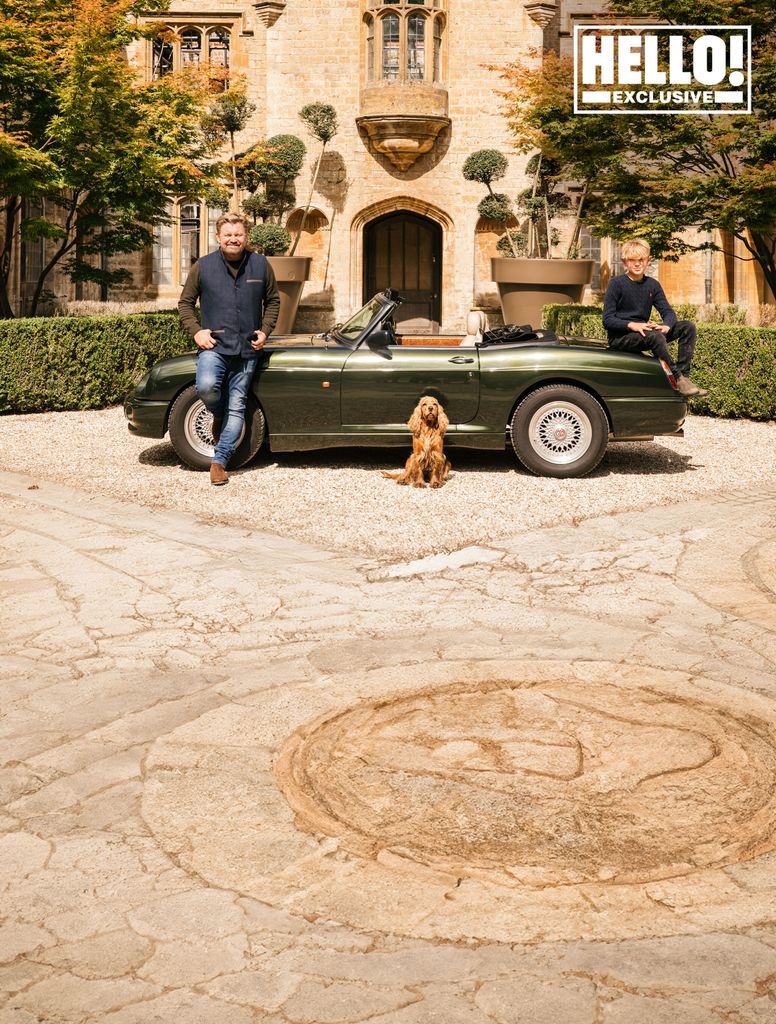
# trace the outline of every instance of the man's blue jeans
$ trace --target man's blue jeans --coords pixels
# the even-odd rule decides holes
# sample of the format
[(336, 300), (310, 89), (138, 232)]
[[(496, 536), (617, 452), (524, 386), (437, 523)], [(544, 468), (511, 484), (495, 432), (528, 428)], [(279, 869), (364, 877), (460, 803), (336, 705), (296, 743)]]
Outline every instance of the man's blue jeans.
[(226, 466), (234, 453), (243, 427), (248, 394), (259, 356), (223, 355), (215, 349), (200, 350), (197, 361), (196, 380), (197, 393), (213, 417), (222, 421), (221, 434), (212, 460)]

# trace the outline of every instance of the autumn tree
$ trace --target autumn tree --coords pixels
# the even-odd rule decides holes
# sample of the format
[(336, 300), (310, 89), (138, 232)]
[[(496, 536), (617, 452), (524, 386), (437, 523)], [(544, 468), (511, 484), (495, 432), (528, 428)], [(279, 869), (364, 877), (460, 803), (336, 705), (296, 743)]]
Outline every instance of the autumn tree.
[(504, 96), (506, 112), (518, 152), (538, 151), (555, 162), (564, 181), (585, 189), (583, 219), (594, 233), (619, 239), (638, 235), (649, 239), (655, 253), (669, 259), (699, 248), (721, 248), (713, 243), (692, 244), (681, 234), (691, 228), (726, 231), (740, 242), (750, 259), (759, 265), (772, 291), (776, 290), (776, 10), (770, 0), (613, 0), (611, 11), (617, 15), (680, 24), (751, 24), (753, 29), (753, 113), (642, 116), (574, 115), (572, 62), (547, 52), (534, 66), (511, 65), (501, 71), (508, 84)]
[[(17, 240), (48, 239), (45, 263), (33, 290), (28, 313), (35, 314), (50, 274), (59, 264), (73, 280), (114, 284), (129, 278), (127, 271), (107, 269), (107, 255), (136, 252), (151, 243), (153, 227), (163, 221), (169, 194), (197, 195), (207, 180), (211, 153), (202, 125), (203, 112), (212, 101), (212, 88), (204, 74), (171, 75), (153, 83), (142, 83), (126, 59), (126, 45), (146, 32), (134, 16), (163, 9), (166, 0), (1, 0), (2, 24), (0, 31), (0, 179), (4, 226), (0, 256), (0, 316), (13, 316), (9, 288)], [(20, 216), (35, 200), (46, 200), (46, 217)]]

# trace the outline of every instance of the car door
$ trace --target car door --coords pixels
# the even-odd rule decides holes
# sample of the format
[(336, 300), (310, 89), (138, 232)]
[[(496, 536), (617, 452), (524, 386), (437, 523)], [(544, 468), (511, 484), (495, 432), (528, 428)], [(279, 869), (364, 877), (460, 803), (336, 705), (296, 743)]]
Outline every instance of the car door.
[(370, 425), (401, 425), (406, 423), (420, 397), (428, 393), (437, 398), (446, 411), (451, 425), (466, 423), (476, 418), (479, 402), (479, 354), (477, 349), (441, 346), (408, 346), (393, 345), (374, 350), (363, 346), (352, 352), (345, 361), (341, 381), (341, 410), (343, 427)]
[(350, 351), (343, 346), (316, 346), (308, 345), (268, 347), (263, 351), (253, 387), (266, 416), (270, 433), (278, 447), (281, 437), (336, 434), (340, 428), (340, 384), (342, 367)]

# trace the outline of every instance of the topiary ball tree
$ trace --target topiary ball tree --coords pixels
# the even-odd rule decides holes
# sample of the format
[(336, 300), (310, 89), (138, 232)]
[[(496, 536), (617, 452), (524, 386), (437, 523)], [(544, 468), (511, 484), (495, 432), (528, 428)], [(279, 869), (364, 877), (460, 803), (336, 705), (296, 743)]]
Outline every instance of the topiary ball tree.
[(326, 146), (336, 134), (338, 129), (337, 116), (334, 106), (320, 102), (315, 102), (302, 107), (299, 113), (299, 117), (307, 127), (312, 136), (320, 142), (321, 146), (311, 179), (310, 189), (308, 199), (303, 212), (290, 253), (293, 257), (301, 237), (311, 206), (318, 175)]
[(491, 193), (483, 198), (478, 205), (477, 209), (479, 214), (482, 218), (494, 220), (505, 223), (509, 220), (512, 214), (512, 204), (509, 198), (505, 194), (497, 193)]
[(296, 136), (288, 134), (279, 134), (266, 140), (263, 147), (266, 159), (262, 168), (258, 169), (260, 180), (266, 181), (276, 179), (286, 182), (295, 179), (301, 170), (306, 153), (306, 147), (303, 141)]
[(478, 182), (487, 186), (488, 191), (492, 193), (491, 185), (493, 181), (503, 178), (508, 168), (508, 159), (498, 151), (490, 149), (484, 149), (472, 153), (465, 161), (463, 167), (463, 177), (467, 180)]
[(267, 256), (280, 256), (286, 253), (291, 243), (291, 237), (288, 231), (280, 225), (268, 223), (253, 226), (250, 230), (248, 237), (248, 245), (252, 249)]
[(313, 136), (324, 145), (331, 141), (338, 129), (337, 116), (334, 107), (328, 104), (318, 102), (304, 105), (299, 112), (299, 117), (306, 125)]
[(306, 153), (305, 144), (298, 137), (291, 135), (276, 135), (255, 146), (245, 154), (240, 163), (242, 185), (253, 194), (243, 202), (243, 209), (253, 217), (272, 222), (277, 225), (282, 224), (285, 215), (295, 204), (296, 198), (293, 189), (293, 182), (300, 172)]
[(519, 254), (510, 231), (506, 230), (513, 215), (512, 204), (507, 195), (493, 192), (492, 182), (504, 177), (508, 168), (508, 159), (497, 150), (483, 149), (474, 152), (465, 160), (462, 171), (464, 179), (471, 181), (476, 181), (486, 186), (489, 194), (478, 204), (478, 213), (482, 218), (496, 221), (504, 226), (505, 234), (499, 243), (499, 251), (503, 252), (501, 242), (505, 240), (508, 248), (505, 254), (517, 258)]

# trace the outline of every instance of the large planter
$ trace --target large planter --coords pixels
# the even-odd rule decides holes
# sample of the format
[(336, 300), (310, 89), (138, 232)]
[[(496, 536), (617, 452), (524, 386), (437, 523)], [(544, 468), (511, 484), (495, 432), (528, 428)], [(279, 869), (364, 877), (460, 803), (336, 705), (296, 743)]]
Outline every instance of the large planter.
[(505, 324), (530, 324), (535, 327), (541, 326), (543, 307), (549, 304), (561, 304), (581, 301), (585, 286), (591, 281), (594, 263), (590, 260), (491, 258), (492, 276), (498, 287)]
[(292, 332), (304, 284), (309, 278), (310, 272), (311, 257), (272, 256), (267, 258), (277, 280), (280, 297), (280, 312), (278, 321), (274, 330), (274, 334), (287, 334)]

